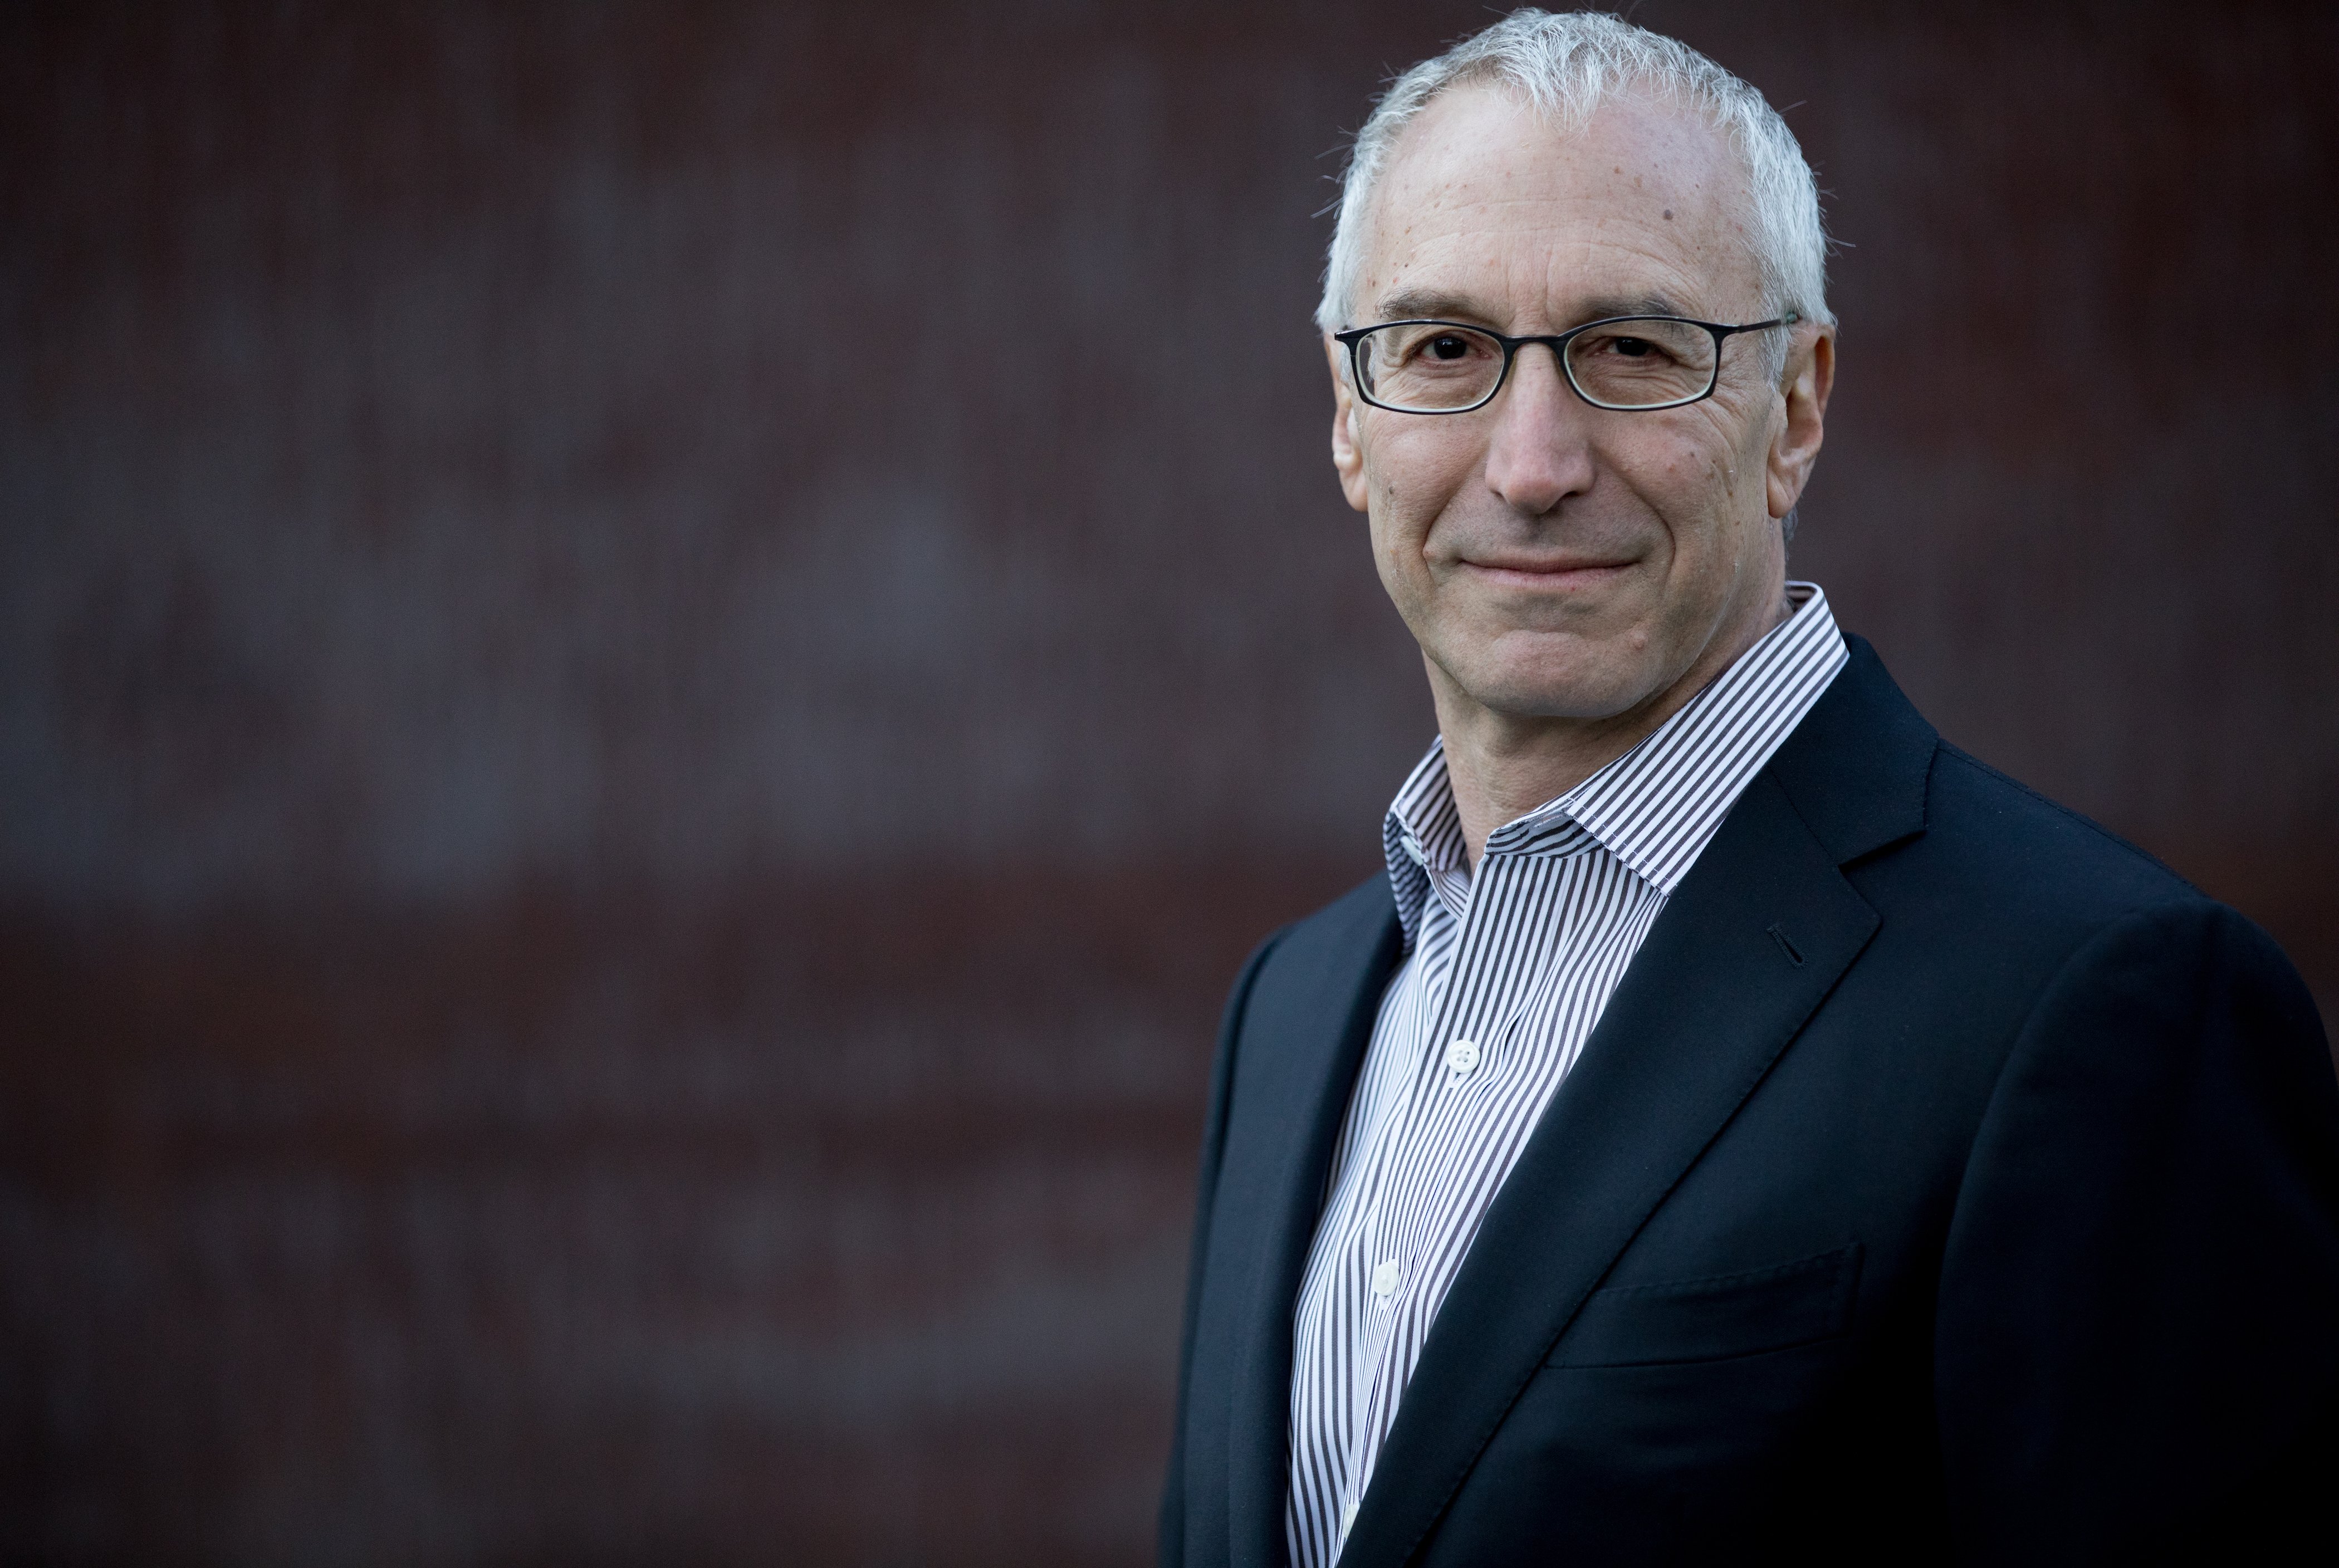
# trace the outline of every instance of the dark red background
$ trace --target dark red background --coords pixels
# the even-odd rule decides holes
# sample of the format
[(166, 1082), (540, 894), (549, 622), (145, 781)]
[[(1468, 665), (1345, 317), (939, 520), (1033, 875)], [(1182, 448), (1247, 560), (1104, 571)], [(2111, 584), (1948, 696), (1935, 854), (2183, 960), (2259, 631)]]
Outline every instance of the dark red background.
[[(1488, 15), (1448, 2), (1354, 6), (69, 5), (10, 8), (0, 51), (0, 1556), (91, 1563), (1137, 1562), (1165, 1433), (1192, 1149), (1219, 995), (1255, 939), (1374, 868), (1378, 812), (1430, 731), (1419, 671), (1328, 473), (1324, 375), (1308, 321), (1337, 146), (1380, 79)], [(2338, 329), (2332, 311), (2339, 38), (2329, 7), (1646, 4), (1635, 16), (1708, 49), (1786, 104), (1832, 196), (1844, 377), (1795, 556), (1951, 738), (2143, 843), (2275, 931), (2325, 1001), (2339, 1001)]]

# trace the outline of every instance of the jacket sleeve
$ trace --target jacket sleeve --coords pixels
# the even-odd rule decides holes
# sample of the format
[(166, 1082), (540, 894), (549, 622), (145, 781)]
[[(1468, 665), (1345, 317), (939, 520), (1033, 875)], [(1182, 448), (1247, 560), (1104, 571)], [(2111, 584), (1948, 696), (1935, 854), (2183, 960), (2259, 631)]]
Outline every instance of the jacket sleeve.
[(1945, 1479), (1961, 1558), (1995, 1563), (2156, 1561), (2206, 1550), (2213, 1559), (2245, 1560), (2248, 1542), (2278, 1538), (2291, 1520), (2323, 1532), (2339, 1390), (2339, 1085), (2311, 996), (2273, 942), (2235, 912), (2203, 899), (2134, 912), (2083, 944), (2042, 991), (2010, 1053), (1972, 1149), (1947, 1238), (1936, 1324), (1935, 1385)]
[(1184, 1484), (1183, 1462), (1192, 1349), (1218, 1175), (1220, 1167), (1236, 1052), (1245, 1011), (1257, 976), (1288, 927), (1270, 935), (1248, 959), (1233, 988), (1224, 1011), (1212, 1067), (1199, 1173), (1196, 1214), (1190, 1247), (1188, 1285), (1182, 1319), (1174, 1428), (1159, 1519), (1158, 1560), (1166, 1568), (1183, 1563)]

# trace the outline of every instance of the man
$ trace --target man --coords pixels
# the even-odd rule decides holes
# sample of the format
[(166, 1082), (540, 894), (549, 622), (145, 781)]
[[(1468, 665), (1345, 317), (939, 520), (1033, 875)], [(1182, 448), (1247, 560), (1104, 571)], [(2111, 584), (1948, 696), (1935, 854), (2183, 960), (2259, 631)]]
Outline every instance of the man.
[(1785, 580), (1785, 534), (1821, 446), (1836, 354), (1815, 187), (1792, 136), (1756, 92), (1686, 47), (1605, 16), (1521, 12), (1399, 80), (1357, 137), (1319, 313), (1334, 380), (1333, 461), (1390, 595), (1423, 648), (1440, 735), (1387, 814), (1387, 873), (1267, 942), (1235, 985), (1214, 1070), (1161, 1556), (1171, 1564), (1769, 1561), (2124, 1562), (2219, 1550), (2323, 1514), (2339, 1357), (2339, 1095), (2311, 999), (2266, 937), (2137, 851), (1943, 744), (1812, 586)]

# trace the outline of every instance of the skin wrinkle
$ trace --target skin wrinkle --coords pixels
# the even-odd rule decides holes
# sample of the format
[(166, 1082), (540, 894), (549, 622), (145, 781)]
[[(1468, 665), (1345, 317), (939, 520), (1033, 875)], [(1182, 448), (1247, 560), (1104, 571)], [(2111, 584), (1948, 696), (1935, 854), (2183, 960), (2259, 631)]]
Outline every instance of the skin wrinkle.
[[(1495, 401), (1470, 414), (1426, 418), (1367, 408), (1353, 399), (1334, 343), (1334, 459), (1350, 504), (1367, 514), (1382, 582), (1422, 646), (1473, 865), (1493, 829), (1564, 792), (1641, 740), (1786, 615), (1780, 521), (1798, 499), (1819, 449), (1833, 361), (1832, 330), (1810, 322), (1792, 329), (1780, 382), (1767, 383), (1756, 339), (1729, 339), (1715, 395), (1679, 409), (1631, 413), (1596, 410), (1574, 396), (1547, 349), (1523, 349)], [(1361, 257), (1363, 321), (1421, 313), (1479, 321), (1513, 335), (1555, 332), (1607, 313), (1617, 300), (1667, 299), (1680, 313), (1721, 322), (1758, 320), (1762, 290), (1743, 236), (1743, 167), (1720, 132), (1670, 107), (1633, 97), (1610, 102), (1576, 131), (1556, 128), (1501, 87), (1472, 84), (1451, 89), (1426, 107), (1390, 151)], [(1384, 309), (1434, 301), (1448, 310)]]

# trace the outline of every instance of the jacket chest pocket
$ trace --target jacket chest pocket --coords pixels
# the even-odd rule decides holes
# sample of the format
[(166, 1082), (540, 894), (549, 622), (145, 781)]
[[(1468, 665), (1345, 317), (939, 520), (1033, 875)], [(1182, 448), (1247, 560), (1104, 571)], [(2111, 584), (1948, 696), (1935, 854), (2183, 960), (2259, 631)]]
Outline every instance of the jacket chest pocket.
[(1758, 1354), (1841, 1336), (1850, 1329), (1862, 1248), (1855, 1243), (1828, 1253), (1752, 1271), (1683, 1281), (1606, 1288), (1594, 1293), (1560, 1338), (1546, 1364), (1554, 1366), (1613, 1366), (1711, 1361)]

